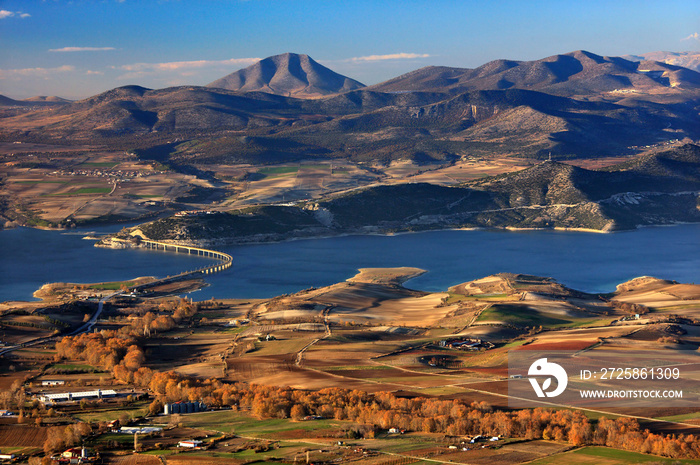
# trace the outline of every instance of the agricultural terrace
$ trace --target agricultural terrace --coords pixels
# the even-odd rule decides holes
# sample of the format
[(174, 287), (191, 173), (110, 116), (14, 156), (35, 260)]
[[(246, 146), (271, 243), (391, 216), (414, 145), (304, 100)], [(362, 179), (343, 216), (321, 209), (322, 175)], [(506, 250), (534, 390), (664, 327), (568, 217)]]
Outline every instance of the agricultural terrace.
[[(105, 463), (147, 463), (160, 455), (177, 461), (236, 463), (271, 460), (335, 460), (363, 463), (445, 463), (555, 463), (556, 459), (588, 464), (595, 456), (608, 463), (633, 463), (632, 451), (646, 453), (641, 457), (663, 463), (664, 458), (695, 459), (700, 410), (689, 408), (574, 410), (552, 403), (548, 409), (510, 411), (506, 384), (508, 352), (520, 350), (621, 350), (621, 357), (628, 348), (699, 348), (700, 334), (694, 323), (700, 287), (646, 279), (621, 284), (613, 295), (588, 295), (567, 288), (548, 278), (503, 274), (463, 283), (435, 294), (405, 288), (406, 280), (424, 271), (412, 268), (364, 269), (346, 282), (269, 299), (243, 299), (194, 301), (169, 295), (166, 289), (146, 297), (122, 296), (107, 303), (95, 333), (64, 337), (70, 328), (91, 315), (95, 305), (78, 299), (134, 282), (54, 285), (44, 288), (45, 300), (39, 303), (7, 303), (0, 318), (6, 335), (31, 341), (37, 331), (57, 333), (56, 339), (16, 351), (0, 360), (0, 383), (7, 389), (0, 406), (22, 414), (0, 424), (7, 443), (33, 429), (22, 454), (54, 453), (83, 440), (104, 455)], [(114, 389), (123, 394), (115, 398), (46, 405), (34, 400), (42, 392), (84, 391), (90, 389)], [(164, 427), (163, 433), (140, 436), (135, 456), (133, 436), (111, 432), (113, 422)], [(166, 402), (202, 400), (211, 410), (203, 413), (162, 415)], [(176, 445), (183, 439), (204, 440), (204, 449), (184, 452)], [(502, 437), (474, 448), (464, 438), (481, 434)], [(45, 387), (44, 382), (58, 379), (64, 384)], [(57, 426), (62, 434), (44, 434)], [(407, 433), (389, 433), (394, 427)]]

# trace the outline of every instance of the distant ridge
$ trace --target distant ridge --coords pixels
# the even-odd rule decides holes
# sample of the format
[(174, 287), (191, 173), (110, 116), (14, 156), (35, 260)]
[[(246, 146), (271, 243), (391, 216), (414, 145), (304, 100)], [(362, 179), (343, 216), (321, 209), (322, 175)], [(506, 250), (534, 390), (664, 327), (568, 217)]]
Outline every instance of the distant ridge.
[(37, 96), (20, 100), (16, 100), (0, 94), (0, 106), (20, 106), (49, 105), (59, 105), (72, 103), (69, 100), (54, 96)]
[(337, 73), (319, 64), (306, 54), (286, 53), (266, 58), (246, 68), (230, 74), (207, 85), (211, 87), (237, 91), (254, 92), (258, 91), (290, 97), (309, 98), (317, 97), (350, 91), (366, 87), (362, 83)]
[(700, 72), (700, 51), (673, 52), (663, 51), (657, 51), (643, 54), (641, 55), (626, 55), (621, 57), (633, 61), (645, 61), (649, 60), (661, 62), (672, 65), (679, 66)]
[(30, 98), (24, 99), (21, 101), (26, 102), (30, 102), (34, 103), (38, 102), (51, 103), (60, 104), (73, 102), (70, 100), (55, 96), (35, 96)]
[(637, 89), (642, 91), (661, 88), (679, 87), (687, 89), (697, 89), (700, 85), (700, 73), (670, 64), (654, 61), (633, 61), (618, 57), (606, 57), (580, 50), (562, 55), (556, 55), (534, 61), (495, 60), (473, 69), (442, 67), (426, 67), (369, 87), (367, 89), (382, 92), (426, 91), (460, 93), (467, 91), (517, 89), (534, 90), (560, 96), (595, 95), (622, 89)]

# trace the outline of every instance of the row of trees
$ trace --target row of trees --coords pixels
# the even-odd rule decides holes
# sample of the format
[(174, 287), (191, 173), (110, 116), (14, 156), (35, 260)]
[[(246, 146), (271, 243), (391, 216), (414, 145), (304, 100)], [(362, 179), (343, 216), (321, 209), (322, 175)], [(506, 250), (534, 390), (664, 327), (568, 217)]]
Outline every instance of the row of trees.
[(136, 335), (142, 335), (146, 337), (150, 336), (153, 333), (169, 331), (175, 327), (177, 323), (174, 318), (168, 315), (157, 315), (150, 311), (141, 317), (137, 317), (132, 320), (130, 326), (131, 334)]
[(302, 418), (306, 415), (316, 415), (370, 425), (386, 429), (393, 427), (410, 430), (459, 436), (480, 434), (497, 435), (535, 439), (542, 438), (567, 442), (573, 445), (600, 445), (676, 458), (700, 458), (700, 438), (693, 435), (661, 435), (642, 430), (635, 419), (627, 418), (608, 419), (604, 417), (593, 423), (580, 411), (541, 409), (528, 409), (509, 412), (494, 410), (485, 402), (468, 404), (458, 400), (443, 400), (428, 398), (400, 398), (386, 392), (372, 394), (356, 390), (330, 388), (317, 391), (304, 391), (267, 386), (223, 383), (217, 380), (200, 381), (184, 378), (173, 372), (163, 373), (152, 373), (148, 387), (158, 395), (158, 406), (167, 401), (182, 401), (203, 399), (208, 405), (229, 406), (249, 411), (258, 418)]
[(59, 452), (71, 447), (79, 445), (82, 439), (87, 436), (93, 431), (89, 424), (82, 422), (71, 424), (72, 425), (50, 427), (47, 433), (47, 438), (43, 445), (44, 453), (49, 454)]
[(128, 336), (120, 335), (113, 331), (103, 331), (99, 333), (85, 333), (74, 336), (67, 336), (61, 339), (56, 345), (56, 359), (81, 359), (92, 365), (114, 373), (123, 371), (134, 372), (138, 370), (145, 360), (144, 352), (137, 344), (136, 340)]
[(383, 428), (395, 428), (456, 436), (482, 434), (535, 439), (542, 438), (568, 442), (576, 446), (593, 444), (677, 458), (700, 458), (700, 438), (692, 435), (661, 435), (642, 430), (636, 420), (628, 418), (609, 419), (604, 418), (592, 423), (581, 411), (540, 409), (528, 409), (509, 412), (494, 410), (484, 402), (467, 405), (461, 400), (443, 400), (431, 398), (401, 398), (387, 392), (373, 393), (337, 388), (329, 388), (316, 391), (304, 391), (285, 388), (237, 383), (224, 383), (218, 379), (200, 380), (185, 377), (174, 372), (157, 372), (142, 366), (145, 355), (134, 339), (103, 330), (102, 333), (66, 337), (57, 344), (57, 356), (85, 360), (94, 365), (111, 370), (116, 379), (150, 389), (157, 397), (151, 409), (155, 414), (165, 402), (202, 400), (211, 406), (229, 406), (249, 411), (258, 418), (302, 418), (306, 415), (314, 415)]

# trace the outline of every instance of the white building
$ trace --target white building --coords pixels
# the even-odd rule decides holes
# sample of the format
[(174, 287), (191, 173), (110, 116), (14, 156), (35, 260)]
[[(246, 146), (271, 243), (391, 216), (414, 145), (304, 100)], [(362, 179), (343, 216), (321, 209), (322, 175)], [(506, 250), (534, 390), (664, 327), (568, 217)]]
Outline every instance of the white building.
[(107, 397), (115, 397), (117, 394), (115, 390), (98, 390), (75, 392), (44, 394), (39, 395), (39, 400), (44, 403), (49, 403), (73, 401), (79, 401), (83, 399), (99, 399)]
[(201, 447), (202, 441), (200, 440), (183, 440), (178, 443), (178, 447), (188, 448), (192, 448), (192, 449)]

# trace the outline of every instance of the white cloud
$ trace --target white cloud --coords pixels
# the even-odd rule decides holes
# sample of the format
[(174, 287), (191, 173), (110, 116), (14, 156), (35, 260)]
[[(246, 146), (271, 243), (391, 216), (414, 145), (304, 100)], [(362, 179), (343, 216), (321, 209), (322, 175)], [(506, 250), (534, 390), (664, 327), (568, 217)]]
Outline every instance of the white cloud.
[(427, 54), (407, 53), (394, 53), (396, 54), (375, 55), (356, 57), (351, 58), (343, 61), (354, 62), (370, 62), (379, 61), (394, 60), (411, 59), (424, 58), (428, 58), (432, 55)]
[(700, 42), (700, 33), (696, 32), (682, 39), (681, 40), (681, 41), (685, 41), (693, 39), (695, 40), (699, 40)]
[(49, 49), (49, 52), (75, 52), (96, 51), (108, 51), (117, 50), (113, 47), (65, 47), (57, 49)]
[(88, 70), (86, 72), (87, 75), (104, 75), (104, 72), (100, 71)]
[(249, 65), (262, 60), (259, 58), (234, 58), (226, 60), (208, 60), (186, 61), (158, 63), (140, 63), (118, 66), (114, 69), (120, 69), (125, 71), (136, 72), (176, 71), (189, 70), (220, 66), (234, 66)]
[(25, 19), (31, 17), (31, 15), (27, 13), (24, 13), (20, 11), (14, 12), (6, 10), (0, 10), (0, 19), (3, 19), (11, 17), (17, 16), (20, 18)]
[(53, 74), (58, 73), (70, 72), (75, 71), (75, 67), (70, 65), (63, 65), (63, 66), (52, 68), (40, 68), (8, 69), (4, 70), (0, 68), (0, 79), (16, 79), (29, 77), (40, 78), (50, 78)]

